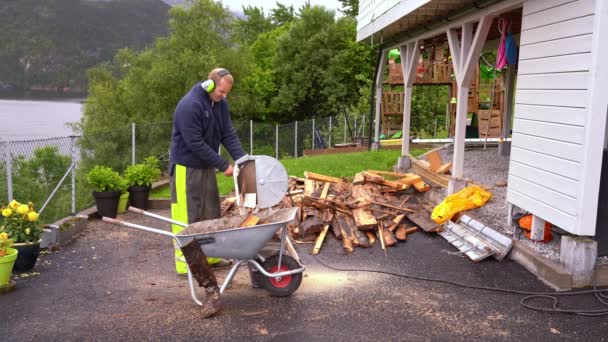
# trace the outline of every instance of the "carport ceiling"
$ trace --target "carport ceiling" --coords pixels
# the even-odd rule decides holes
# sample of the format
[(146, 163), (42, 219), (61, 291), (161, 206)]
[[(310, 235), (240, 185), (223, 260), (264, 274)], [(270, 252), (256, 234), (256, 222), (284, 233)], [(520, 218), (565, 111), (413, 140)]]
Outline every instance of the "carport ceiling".
[[(479, 7), (486, 7), (489, 1), (469, 0), (433, 0), (409, 13), (393, 23), (389, 25), (379, 32), (374, 33), (374, 43), (382, 40), (383, 44), (393, 44), (405, 39), (409, 38), (441, 23), (446, 23), (466, 14), (472, 13)], [(514, 15), (512, 18), (514, 22), (512, 28), (514, 32), (518, 32), (521, 24), (521, 15)], [(490, 1), (490, 3), (495, 2), (499, 1)], [(480, 6), (483, 1), (485, 3)]]

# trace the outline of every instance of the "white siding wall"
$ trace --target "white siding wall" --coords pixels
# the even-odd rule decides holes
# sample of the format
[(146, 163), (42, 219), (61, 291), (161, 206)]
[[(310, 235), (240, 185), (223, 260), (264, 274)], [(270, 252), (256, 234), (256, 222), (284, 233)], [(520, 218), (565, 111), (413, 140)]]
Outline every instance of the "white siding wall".
[(581, 194), (579, 190), (584, 178), (584, 157), (590, 101), (590, 88), (592, 79), (594, 15), (597, 0), (530, 0), (524, 1), (518, 75), (515, 102), (515, 114), (507, 200), (512, 203), (572, 233), (584, 235), (595, 228), (586, 231), (579, 226)]

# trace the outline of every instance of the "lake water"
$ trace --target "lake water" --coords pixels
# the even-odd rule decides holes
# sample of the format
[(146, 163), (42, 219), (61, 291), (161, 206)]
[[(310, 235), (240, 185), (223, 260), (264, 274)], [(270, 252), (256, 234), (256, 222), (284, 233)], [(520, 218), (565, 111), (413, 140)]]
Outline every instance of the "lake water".
[(69, 100), (8, 100), (0, 99), (0, 139), (6, 141), (69, 136), (73, 134), (72, 129), (65, 124), (79, 122), (82, 115), (82, 105), (79, 99)]

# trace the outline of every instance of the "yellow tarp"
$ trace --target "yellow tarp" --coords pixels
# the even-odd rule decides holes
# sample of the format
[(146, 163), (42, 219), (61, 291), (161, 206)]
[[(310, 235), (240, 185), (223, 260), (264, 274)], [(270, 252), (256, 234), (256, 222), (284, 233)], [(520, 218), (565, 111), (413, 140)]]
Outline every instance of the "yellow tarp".
[(402, 142), (402, 139), (387, 139), (385, 140), (380, 140), (380, 145), (383, 146), (401, 146)]
[(490, 192), (478, 186), (469, 186), (456, 193), (448, 196), (439, 204), (435, 207), (430, 217), (438, 224), (442, 224), (446, 221), (451, 219), (455, 214), (463, 211), (477, 208), (482, 206), (493, 196)]

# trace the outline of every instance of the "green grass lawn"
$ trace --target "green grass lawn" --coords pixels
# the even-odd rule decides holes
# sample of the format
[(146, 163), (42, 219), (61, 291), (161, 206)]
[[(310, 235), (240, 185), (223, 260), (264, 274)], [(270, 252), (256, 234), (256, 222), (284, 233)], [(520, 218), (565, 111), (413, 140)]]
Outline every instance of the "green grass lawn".
[[(309, 171), (335, 177), (352, 177), (358, 172), (369, 169), (382, 170), (390, 171), (400, 155), (401, 150), (380, 150), (382, 151), (323, 155), (297, 158), (293, 158), (281, 160), (281, 161), (290, 176), (304, 177), (304, 171)], [(224, 195), (234, 191), (233, 177), (226, 177), (219, 172), (217, 176), (220, 194)], [(168, 185), (152, 190), (151, 198), (170, 198)], [(426, 149), (411, 149), (410, 154), (417, 156), (427, 151)]]

